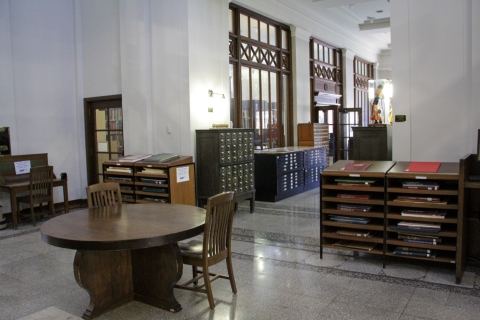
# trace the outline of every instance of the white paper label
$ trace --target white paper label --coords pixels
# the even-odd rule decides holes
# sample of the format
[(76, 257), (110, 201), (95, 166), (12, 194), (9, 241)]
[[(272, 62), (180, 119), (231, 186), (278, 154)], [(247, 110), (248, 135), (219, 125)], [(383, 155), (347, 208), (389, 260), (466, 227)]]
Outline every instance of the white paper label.
[(28, 160), (24, 161), (20, 161), (14, 162), (15, 171), (16, 175), (29, 173), (30, 171), (31, 166), (31, 162)]
[(177, 183), (184, 182), (190, 181), (189, 180), (189, 167), (178, 167), (177, 169), (176, 167), (177, 179)]

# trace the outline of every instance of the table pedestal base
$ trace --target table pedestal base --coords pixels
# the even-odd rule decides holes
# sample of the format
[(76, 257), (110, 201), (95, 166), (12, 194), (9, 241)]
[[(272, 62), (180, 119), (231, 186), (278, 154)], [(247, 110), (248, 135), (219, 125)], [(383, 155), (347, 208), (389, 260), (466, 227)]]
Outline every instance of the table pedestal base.
[(173, 293), (174, 285), (181, 278), (183, 270), (183, 264), (179, 245), (175, 243), (158, 247), (132, 250), (104, 251), (77, 250), (74, 261), (74, 270), (75, 278), (79, 286), (85, 289), (90, 294), (90, 302), (83, 315), (83, 319), (91, 319), (103, 313), (133, 300), (141, 301), (150, 305), (173, 312), (181, 311), (181, 306), (175, 298)]

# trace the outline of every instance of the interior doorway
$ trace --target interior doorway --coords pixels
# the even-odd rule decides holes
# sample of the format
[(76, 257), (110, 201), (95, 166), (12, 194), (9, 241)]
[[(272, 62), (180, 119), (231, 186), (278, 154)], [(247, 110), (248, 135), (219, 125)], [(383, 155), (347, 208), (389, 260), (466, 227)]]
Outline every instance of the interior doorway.
[(84, 103), (86, 146), (87, 179), (88, 185), (103, 182), (103, 162), (107, 160), (114, 159), (124, 155), (123, 123), (122, 102), (122, 95), (110, 95), (112, 96), (93, 97), (84, 99)]

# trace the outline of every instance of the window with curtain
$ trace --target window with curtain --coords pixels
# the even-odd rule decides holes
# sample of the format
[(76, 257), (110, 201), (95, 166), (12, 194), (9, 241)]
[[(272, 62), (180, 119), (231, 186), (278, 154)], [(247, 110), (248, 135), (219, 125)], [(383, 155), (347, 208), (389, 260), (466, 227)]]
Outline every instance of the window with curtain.
[(289, 26), (284, 25), (234, 4), (230, 4), (229, 23), (229, 44), (230, 66), (229, 70), (231, 120), (236, 128), (255, 128), (254, 144), (256, 149), (266, 149), (285, 146), (293, 144), (292, 119), (293, 114), (291, 96), (291, 62), (290, 33)]

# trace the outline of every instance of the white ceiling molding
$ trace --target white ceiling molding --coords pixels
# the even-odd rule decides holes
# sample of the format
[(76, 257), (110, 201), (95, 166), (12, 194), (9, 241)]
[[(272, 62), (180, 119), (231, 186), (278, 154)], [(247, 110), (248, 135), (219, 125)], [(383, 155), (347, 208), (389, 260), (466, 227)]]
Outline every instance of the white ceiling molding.
[(359, 24), (359, 30), (361, 31), (365, 31), (369, 33), (380, 33), (389, 32), (390, 30), (390, 18), (384, 18), (380, 19), (373, 19), (365, 20), (363, 24)]

